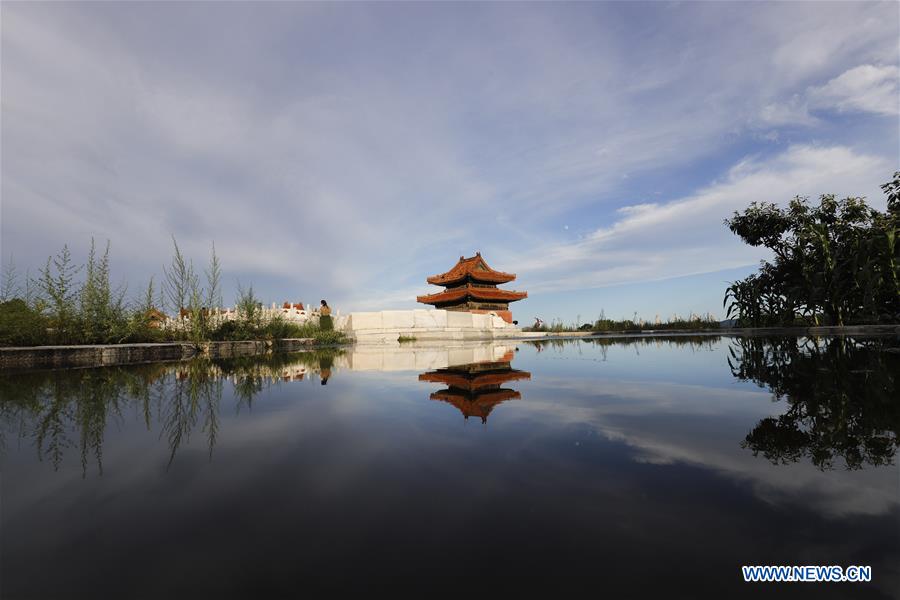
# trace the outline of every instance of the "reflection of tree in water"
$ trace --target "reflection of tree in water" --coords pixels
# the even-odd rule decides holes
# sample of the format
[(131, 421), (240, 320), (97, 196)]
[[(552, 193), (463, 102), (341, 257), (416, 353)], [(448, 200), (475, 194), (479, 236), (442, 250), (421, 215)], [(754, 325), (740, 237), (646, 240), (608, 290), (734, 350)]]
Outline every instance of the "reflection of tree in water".
[(207, 434), (207, 443), (211, 460), (218, 430), (218, 410), (223, 389), (220, 366), (207, 359), (197, 359), (184, 364), (176, 371), (171, 394), (167, 400), (160, 403), (162, 425), (160, 435), (166, 435), (170, 452), (168, 467), (171, 465), (181, 444), (189, 441), (190, 435), (202, 417), (203, 423), (201, 431)]
[(49, 459), (55, 469), (59, 467), (66, 449), (76, 447), (80, 449), (83, 470), (86, 474), (89, 457), (93, 456), (102, 474), (102, 444), (104, 432), (110, 421), (121, 421), (123, 406), (138, 404), (149, 416), (149, 404), (153, 385), (166, 370), (165, 365), (143, 365), (126, 369), (119, 367), (7, 374), (0, 377), (0, 433), (4, 450), (6, 445), (5, 432), (14, 430), (19, 438), (33, 437), (40, 460)]
[(790, 337), (770, 339), (751, 337), (736, 339), (730, 349), (729, 363), (735, 378), (752, 381), (771, 390), (776, 400), (785, 399), (790, 408), (781, 416), (764, 418), (747, 436), (742, 446), (762, 455), (775, 464), (791, 463), (807, 457), (822, 470), (832, 468), (836, 458), (842, 457), (847, 469), (857, 469), (865, 465), (891, 465), (897, 448), (900, 431), (900, 405), (897, 401), (896, 379), (900, 366), (896, 337), (858, 339), (843, 337), (823, 339)]
[(314, 352), (214, 360), (200, 358), (185, 362), (98, 368), (31, 372), (0, 375), (0, 450), (5, 449), (7, 432), (14, 432), (19, 440), (33, 438), (39, 460), (47, 460), (58, 470), (67, 450), (76, 447), (80, 450), (83, 475), (87, 474), (88, 462), (96, 461), (99, 473), (103, 472), (102, 451), (104, 436), (109, 426), (122, 424), (125, 411), (132, 410), (141, 417), (149, 432), (155, 419), (170, 451), (169, 466), (173, 462), (178, 449), (189, 441), (191, 434), (199, 429), (205, 436), (210, 458), (218, 437), (220, 404), (226, 381), (231, 381), (238, 411), (243, 406), (250, 408), (254, 397), (272, 384), (282, 381), (301, 379), (306, 369), (317, 371), (322, 360), (332, 360), (341, 350), (324, 350)]

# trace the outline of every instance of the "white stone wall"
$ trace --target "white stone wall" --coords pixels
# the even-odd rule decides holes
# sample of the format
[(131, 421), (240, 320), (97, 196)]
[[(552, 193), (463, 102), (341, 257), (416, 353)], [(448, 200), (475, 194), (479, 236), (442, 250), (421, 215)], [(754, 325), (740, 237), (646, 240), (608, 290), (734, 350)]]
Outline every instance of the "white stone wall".
[[(522, 331), (494, 314), (478, 314), (466, 312), (439, 310), (416, 309), (410, 310), (367, 312), (356, 312), (341, 316), (336, 310), (332, 316), (335, 330), (343, 331), (360, 343), (397, 343), (400, 336), (425, 340), (488, 340), (496, 338), (514, 337)], [(277, 316), (298, 324), (310, 322), (318, 324), (319, 316), (318, 311), (307, 311), (273, 306), (261, 308), (262, 319), (267, 320)], [(237, 319), (236, 309), (224, 309), (210, 316), (214, 326), (223, 321)], [(173, 328), (184, 327), (185, 320), (169, 319), (164, 326)]]
[[(260, 310), (261, 320), (266, 321), (279, 317), (287, 321), (301, 325), (310, 322), (317, 325), (319, 318), (318, 310), (313, 311), (299, 310), (292, 307), (286, 309), (273, 304), (272, 307), (262, 307)], [(238, 312), (236, 308), (217, 309), (209, 315), (210, 323), (213, 328), (224, 321), (237, 320)], [(185, 322), (189, 322), (190, 317), (181, 318), (177, 317), (170, 317), (165, 321), (164, 326), (175, 329), (183, 327)], [(338, 311), (334, 311), (332, 317), (336, 328), (342, 329), (346, 327), (348, 315), (341, 316)]]
[(418, 340), (442, 340), (491, 339), (502, 337), (513, 337), (521, 331), (495, 314), (478, 314), (455, 311), (416, 309), (400, 311), (355, 312), (335, 324), (337, 328), (341, 329), (361, 343), (397, 343), (399, 337), (412, 337)]
[(457, 344), (443, 342), (439, 345), (417, 344), (387, 345), (358, 344), (343, 354), (335, 358), (335, 366), (352, 370), (397, 371), (416, 371), (421, 372), (459, 365), (502, 360), (509, 352), (514, 351), (515, 346), (507, 344), (461, 342)]

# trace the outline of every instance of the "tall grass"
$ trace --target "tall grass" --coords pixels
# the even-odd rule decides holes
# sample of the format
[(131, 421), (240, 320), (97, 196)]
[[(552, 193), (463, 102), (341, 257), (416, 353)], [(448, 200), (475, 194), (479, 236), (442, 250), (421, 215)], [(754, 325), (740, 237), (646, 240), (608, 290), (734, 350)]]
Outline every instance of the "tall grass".
[(559, 318), (553, 320), (549, 325), (544, 324), (540, 327), (525, 327), (524, 331), (557, 333), (576, 332), (630, 332), (653, 331), (703, 330), (720, 329), (720, 322), (711, 315), (696, 315), (692, 313), (687, 319), (674, 314), (668, 321), (656, 320), (652, 322), (642, 319), (635, 313), (633, 319), (624, 319), (616, 320), (607, 318), (602, 309), (600, 316), (592, 323), (581, 323), (580, 318), (574, 323), (566, 324)]
[(239, 287), (236, 320), (222, 317), (222, 267), (213, 245), (207, 267), (202, 270), (206, 285), (190, 259), (186, 257), (173, 236), (173, 255), (168, 265), (164, 266), (162, 284), (157, 287), (153, 278), (136, 298), (128, 300), (125, 285), (112, 286), (110, 276), (110, 246), (108, 241), (101, 255), (92, 239), (85, 265), (76, 264), (67, 245), (48, 261), (33, 280), (27, 272), (21, 283), (12, 258), (3, 266), (0, 283), (0, 345), (24, 346), (54, 344), (103, 344), (133, 342), (189, 341), (301, 338), (313, 338), (324, 344), (337, 344), (347, 341), (342, 332), (323, 332), (313, 323), (301, 325), (288, 321), (278, 314), (267, 313), (251, 287)]

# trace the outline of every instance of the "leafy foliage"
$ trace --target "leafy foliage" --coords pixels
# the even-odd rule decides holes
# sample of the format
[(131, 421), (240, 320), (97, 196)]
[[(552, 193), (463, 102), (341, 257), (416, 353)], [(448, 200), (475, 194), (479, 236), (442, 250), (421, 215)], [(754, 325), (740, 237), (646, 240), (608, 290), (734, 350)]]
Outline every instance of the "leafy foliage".
[(44, 315), (31, 307), (23, 300), (19, 298), (0, 302), (0, 345), (28, 346), (41, 344), (45, 341), (48, 321)]
[(817, 339), (787, 337), (770, 339), (748, 337), (736, 339), (730, 349), (729, 365), (735, 378), (754, 382), (769, 389), (777, 400), (785, 400), (789, 407), (782, 415), (762, 419), (746, 437), (742, 445), (776, 464), (786, 464), (806, 458), (823, 470), (833, 468), (839, 458), (847, 469), (858, 469), (865, 465), (892, 465), (900, 437), (900, 405), (897, 401), (896, 376), (900, 371), (900, 353), (895, 339), (887, 337), (863, 339), (844, 337)]
[(817, 206), (810, 205), (807, 198), (795, 197), (785, 209), (771, 203), (753, 203), (742, 213), (737, 213), (725, 222), (732, 231), (751, 246), (762, 246), (772, 251), (774, 260), (762, 262), (759, 272), (733, 283), (727, 288), (724, 303), (728, 318), (736, 318), (741, 326), (783, 326), (797, 323), (843, 325), (853, 323), (897, 322), (900, 318), (900, 191), (900, 172), (896, 172), (892, 181), (882, 186), (888, 197), (888, 212), (882, 213), (868, 206), (863, 198), (849, 197), (838, 201), (834, 195), (822, 195)]

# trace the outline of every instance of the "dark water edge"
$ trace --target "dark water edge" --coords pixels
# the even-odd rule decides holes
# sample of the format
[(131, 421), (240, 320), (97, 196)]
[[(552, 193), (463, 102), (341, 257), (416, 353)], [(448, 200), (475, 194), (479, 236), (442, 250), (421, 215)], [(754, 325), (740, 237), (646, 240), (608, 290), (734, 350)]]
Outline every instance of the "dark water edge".
[[(614, 594), (626, 597), (895, 597), (900, 584), (900, 478), (895, 459), (900, 421), (896, 382), (900, 366), (897, 336), (857, 338), (729, 338), (680, 336), (668, 338), (568, 340), (472, 345), (451, 348), (349, 349), (237, 359), (0, 375), (0, 576), (2, 598), (292, 596), (304, 593), (383, 589), (408, 594), (434, 590)], [(741, 564), (873, 565), (873, 583), (743, 584)]]
[(189, 342), (141, 343), (12, 347), (0, 347), (0, 374), (34, 370), (130, 365), (198, 358), (222, 359), (322, 348), (311, 338), (284, 338), (272, 340), (216, 341), (196, 343)]

